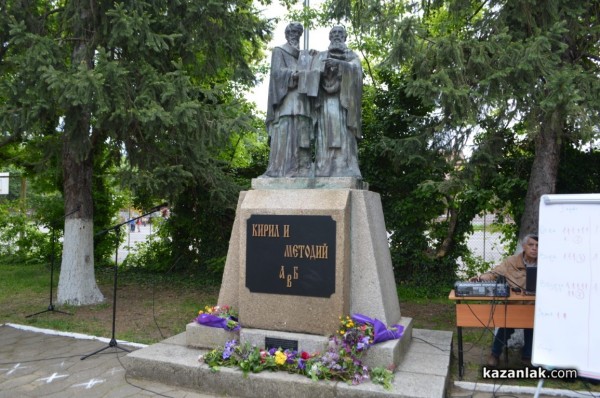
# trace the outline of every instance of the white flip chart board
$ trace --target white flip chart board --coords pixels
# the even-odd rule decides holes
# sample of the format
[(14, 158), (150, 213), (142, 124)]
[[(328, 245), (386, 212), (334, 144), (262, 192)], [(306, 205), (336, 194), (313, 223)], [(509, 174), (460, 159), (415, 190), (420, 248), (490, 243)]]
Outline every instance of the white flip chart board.
[(538, 267), (532, 361), (535, 365), (542, 365), (553, 368), (577, 368), (580, 376), (600, 379), (600, 194), (574, 194), (572, 195), (543, 195), (540, 202)]

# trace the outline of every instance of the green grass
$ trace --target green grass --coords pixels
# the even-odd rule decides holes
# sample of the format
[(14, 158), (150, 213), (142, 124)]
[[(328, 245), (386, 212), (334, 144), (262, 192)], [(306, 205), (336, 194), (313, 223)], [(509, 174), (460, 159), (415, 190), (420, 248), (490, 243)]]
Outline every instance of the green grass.
[(39, 293), (49, 289), (48, 283), (50, 274), (50, 270), (42, 264), (35, 264), (17, 265), (12, 265), (6, 264), (2, 265), (2, 277), (0, 280), (0, 295), (5, 296), (13, 294), (28, 289), (34, 292)]
[[(157, 274), (134, 271), (119, 270), (117, 296), (116, 338), (136, 342), (150, 344), (184, 331), (186, 326), (197, 314), (198, 310), (207, 305), (214, 305), (217, 299), (219, 285), (193, 274)], [(49, 294), (50, 270), (45, 264), (12, 264), (0, 263), (0, 323), (13, 323), (49, 329), (87, 334), (102, 337), (110, 337), (112, 332), (112, 322), (113, 268), (96, 270), (97, 283), (105, 298), (105, 302), (94, 305), (75, 307), (58, 305), (55, 299), (60, 270), (55, 270), (53, 290), (53, 304), (57, 310), (68, 312), (73, 315), (67, 315), (57, 312), (47, 312), (31, 317), (26, 316), (47, 310), (50, 302)]]
[(492, 334), (490, 330), (481, 328), (463, 328), (463, 343), (469, 343), (478, 345), (482, 345), (491, 347), (492, 341)]

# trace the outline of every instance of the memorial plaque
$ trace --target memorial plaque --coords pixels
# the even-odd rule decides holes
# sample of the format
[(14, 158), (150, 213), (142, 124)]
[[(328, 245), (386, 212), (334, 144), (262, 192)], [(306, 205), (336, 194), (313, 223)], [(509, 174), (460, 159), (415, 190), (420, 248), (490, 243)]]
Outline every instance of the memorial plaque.
[(282, 338), (265, 337), (265, 342), (264, 346), (266, 350), (277, 349), (281, 348), (283, 350), (298, 351), (298, 341), (296, 340), (280, 339)]
[(331, 216), (305, 215), (252, 215), (247, 221), (246, 264), (246, 286), (251, 292), (329, 298), (335, 291), (336, 255), (336, 223)]

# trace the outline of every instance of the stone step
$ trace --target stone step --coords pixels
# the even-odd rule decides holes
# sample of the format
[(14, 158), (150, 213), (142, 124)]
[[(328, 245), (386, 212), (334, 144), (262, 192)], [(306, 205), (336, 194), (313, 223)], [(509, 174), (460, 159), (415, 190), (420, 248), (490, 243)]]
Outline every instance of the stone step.
[(187, 347), (185, 332), (158, 343), (128, 354), (123, 360), (128, 376), (144, 379), (189, 389), (205, 394), (226, 395), (232, 397), (262, 397), (267, 396), (293, 398), (303, 398), (309, 396), (313, 398), (355, 397), (398, 398), (444, 397), (449, 378), (452, 332), (417, 329), (412, 329), (412, 339), (405, 336), (409, 344), (405, 354), (396, 370), (392, 388), (387, 390), (380, 385), (367, 382), (357, 385), (350, 385), (344, 382), (324, 381), (314, 381), (304, 376), (282, 372), (263, 372), (244, 376), (240, 370), (224, 367), (213, 373), (206, 364), (198, 362), (198, 357), (208, 350)]

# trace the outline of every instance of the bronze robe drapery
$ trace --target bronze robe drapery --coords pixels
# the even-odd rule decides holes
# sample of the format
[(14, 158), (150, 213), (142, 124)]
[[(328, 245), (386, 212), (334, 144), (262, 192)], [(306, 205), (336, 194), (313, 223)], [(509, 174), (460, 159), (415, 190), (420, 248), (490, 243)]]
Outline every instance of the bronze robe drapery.
[(343, 59), (338, 62), (334, 68), (328, 69), (322, 67), (329, 55), (327, 51), (320, 53), (313, 64), (321, 67), (320, 87), (318, 98), (315, 105), (317, 117), (317, 126), (315, 172), (316, 177), (352, 177), (361, 178), (358, 162), (357, 147), (357, 139), (362, 138), (361, 129), (362, 68), (358, 57), (352, 50), (347, 50)]
[[(311, 116), (311, 109), (306, 91), (298, 89), (298, 81), (305, 87), (306, 75), (309, 71), (312, 57), (305, 51), (301, 51), (285, 43), (285, 45), (274, 48), (272, 55), (266, 124), (270, 140), (270, 151), (269, 164), (264, 176), (275, 177), (302, 177), (309, 176), (312, 171), (312, 164), (311, 141), (314, 135), (313, 120)], [(294, 72), (298, 72), (298, 79), (293, 78)]]

